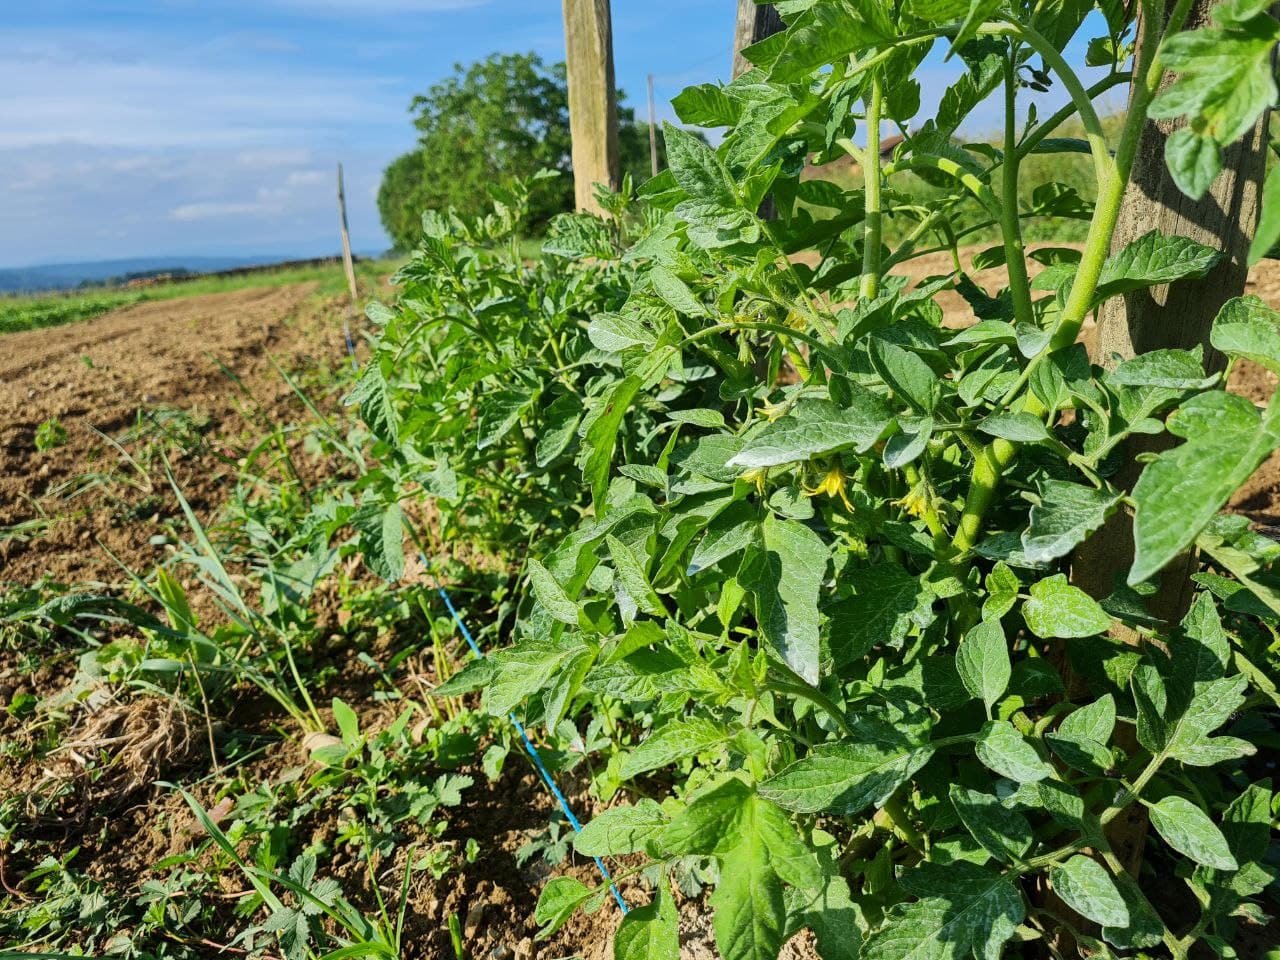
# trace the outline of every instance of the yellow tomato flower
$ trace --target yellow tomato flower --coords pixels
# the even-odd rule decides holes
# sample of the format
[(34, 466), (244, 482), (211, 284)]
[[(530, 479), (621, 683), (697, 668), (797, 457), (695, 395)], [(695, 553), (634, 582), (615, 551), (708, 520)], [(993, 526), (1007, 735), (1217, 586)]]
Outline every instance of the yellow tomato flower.
[(846, 494), (846, 476), (838, 463), (833, 463), (818, 483), (814, 487), (805, 486), (804, 490), (807, 496), (811, 497), (824, 494), (834, 499), (838, 497), (851, 513), (854, 509)]
[(892, 502), (897, 506), (904, 510), (908, 515), (919, 518), (924, 517), (932, 502), (932, 491), (923, 479), (911, 488), (905, 496)]

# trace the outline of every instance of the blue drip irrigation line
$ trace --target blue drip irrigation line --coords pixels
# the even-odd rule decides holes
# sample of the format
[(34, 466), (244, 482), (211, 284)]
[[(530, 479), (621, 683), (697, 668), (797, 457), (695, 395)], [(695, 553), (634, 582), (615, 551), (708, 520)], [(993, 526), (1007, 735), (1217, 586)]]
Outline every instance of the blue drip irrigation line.
[[(576, 833), (582, 832), (582, 825), (573, 812), (567, 799), (558, 787), (523, 725), (514, 712), (510, 712), (507, 717), (520, 735), (525, 749), (542, 779)], [(454, 605), (449, 594), (435, 575), (433, 567), (421, 552), (419, 557), (436, 583), (436, 588), (470, 648), (478, 659), (487, 659)], [(596, 855), (593, 860), (603, 878), (607, 882), (615, 900), (625, 915), (629, 909), (601, 858)], [(344, 321), (344, 334), (353, 370), (359, 370), (349, 326)]]
[[(525, 749), (542, 778), (576, 833), (580, 833), (583, 827), (573, 812), (567, 799), (558, 787), (523, 725), (514, 712), (510, 712), (508, 718), (520, 735)], [(437, 590), (470, 648), (478, 659), (485, 659), (485, 655), (456, 609), (447, 591), (439, 582), (425, 556), (419, 555), (437, 585)], [(593, 859), (600, 873), (609, 886), (614, 898), (625, 915), (629, 909), (601, 858), (596, 855)]]

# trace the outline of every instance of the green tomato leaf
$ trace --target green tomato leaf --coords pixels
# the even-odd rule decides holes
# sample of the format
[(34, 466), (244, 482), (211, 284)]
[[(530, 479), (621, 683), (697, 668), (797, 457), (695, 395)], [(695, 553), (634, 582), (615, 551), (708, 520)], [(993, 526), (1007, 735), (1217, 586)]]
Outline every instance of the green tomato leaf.
[(1221, 870), (1234, 871), (1239, 867), (1222, 832), (1203, 811), (1189, 800), (1178, 796), (1168, 796), (1149, 807), (1152, 825), (1169, 846), (1198, 863)]
[(1068, 584), (1065, 574), (1056, 574), (1030, 586), (1030, 599), (1023, 603), (1022, 614), (1027, 626), (1036, 636), (1044, 639), (1089, 637), (1106, 631), (1110, 626), (1110, 618), (1098, 603), (1078, 588)]
[(641, 559), (631, 547), (611, 534), (606, 536), (606, 544), (619, 581), (627, 594), (639, 609), (654, 617), (665, 618), (668, 613), (662, 601), (649, 583), (648, 576)]
[(828, 565), (829, 549), (820, 537), (802, 522), (782, 519), (770, 513), (760, 525), (760, 543), (737, 579), (752, 595), (761, 633), (786, 664), (808, 683), (816, 685), (818, 681), (819, 639), (818, 598)]
[(664, 875), (655, 888), (654, 898), (648, 905), (632, 909), (623, 917), (614, 936), (613, 960), (679, 960), (680, 952), (678, 914)]
[(692, 200), (737, 207), (737, 198), (734, 180), (713, 149), (702, 139), (664, 121), (663, 130), (669, 167), (679, 185)]
[(807, 399), (799, 401), (788, 415), (768, 424), (745, 443), (741, 451), (727, 461), (729, 467), (752, 468), (774, 466), (829, 454), (845, 448), (852, 448), (857, 452), (865, 452), (881, 439), (893, 419), (891, 411), (881, 398), (867, 390), (854, 387), (849, 404), (840, 408), (828, 400)]
[(385, 506), (375, 503), (363, 504), (351, 517), (351, 524), (357, 533), (357, 541), (365, 562), (371, 571), (389, 583), (395, 583), (402, 577), (405, 565), (403, 544), (404, 534), (402, 509), (397, 501)]
[(1250, 267), (1255, 265), (1280, 243), (1280, 165), (1273, 168), (1267, 176), (1264, 185), (1261, 200), (1261, 213), (1255, 234), (1248, 253), (1248, 263)]
[(801, 13), (791, 24), (783, 36), (781, 48), (770, 70), (770, 80), (783, 83), (801, 80), (816, 69), (845, 58), (892, 38), (895, 33), (884, 6), (876, 0), (822, 0)]
[(1111, 256), (1105, 261), (1094, 298), (1095, 306), (1114, 296), (1151, 286), (1181, 279), (1202, 277), (1221, 260), (1222, 254), (1206, 246), (1184, 237), (1164, 235), (1154, 229)]
[(580, 881), (570, 876), (560, 876), (549, 880), (540, 893), (534, 914), (535, 921), (542, 925), (536, 935), (536, 939), (545, 939), (555, 933), (577, 910), (584, 903), (592, 897), (593, 891)]
[(1024, 443), (1035, 443), (1050, 439), (1051, 434), (1041, 419), (1028, 413), (1003, 411), (989, 416), (978, 424), (978, 428), (981, 432), (1013, 442)]
[(983, 603), (982, 616), (983, 620), (999, 620), (1012, 610), (1016, 603), (1020, 585), (1018, 577), (1006, 563), (999, 561), (992, 568), (986, 579), (985, 585), (987, 592), (987, 596)]
[(529, 389), (509, 389), (496, 391), (483, 397), (479, 405), (477, 450), (484, 450), (494, 446), (515, 428), (521, 417), (531, 406), (535, 398), (535, 392)]
[(738, 843), (721, 860), (720, 881), (709, 899), (713, 912), (713, 927), (720, 956), (727, 960), (776, 960), (783, 943), (787, 919), (783, 883), (773, 866), (770, 848), (757, 832), (744, 830)]
[(562, 586), (538, 560), (530, 558), (527, 565), (529, 583), (536, 599), (552, 617), (566, 624), (576, 626), (578, 622), (578, 606), (565, 592)]
[(1094, 532), (1099, 529), (1120, 501), (1122, 495), (1071, 482), (1050, 479), (1040, 482), (1038, 502), (1031, 507), (1028, 528), (1022, 534), (1023, 555), (1032, 563), (1047, 563), (1068, 554)]
[(950, 800), (966, 829), (983, 848), (1005, 863), (1017, 864), (1030, 848), (1034, 839), (1030, 824), (1021, 814), (1002, 805), (996, 797), (953, 784), (950, 789)]
[(1273, 402), (1261, 417), (1247, 398), (1218, 391), (1195, 395), (1170, 416), (1167, 425), (1169, 431), (1188, 440), (1178, 447), (1160, 454), (1143, 472), (1132, 491), (1136, 506), (1134, 522), (1135, 559), (1127, 579), (1131, 586), (1150, 578), (1190, 545), (1218, 511), (1272, 451), (1280, 447), (1280, 403)]
[(975, 748), (978, 759), (991, 770), (1018, 783), (1031, 783), (1042, 779), (1053, 773), (1053, 768), (1041, 758), (1032, 745), (1006, 720), (992, 720), (984, 724), (975, 743)]
[(887, 725), (863, 723), (858, 726), (859, 742), (844, 742), (816, 747), (806, 756), (788, 766), (759, 787), (760, 795), (793, 812), (806, 813), (830, 812), (845, 816), (857, 814), (869, 807), (882, 805), (894, 791), (924, 765), (933, 755), (933, 747), (910, 739)]
[(621, 766), (620, 775), (623, 779), (630, 779), (644, 772), (668, 765), (711, 749), (727, 742), (732, 736), (723, 726), (702, 718), (692, 718), (687, 720), (670, 722), (660, 727), (644, 741), (627, 755)]
[(361, 418), (374, 436), (393, 445), (399, 445), (398, 420), (391, 398), (389, 387), (383, 373), (380, 361), (375, 359), (364, 366), (354, 388), (344, 401), (346, 405), (358, 405)]
[(1127, 927), (1130, 922), (1129, 909), (1106, 868), (1088, 856), (1077, 855), (1050, 870), (1050, 883), (1059, 897), (1076, 912), (1099, 925), (1113, 927)]
[(657, 802), (643, 797), (635, 805), (615, 807), (598, 814), (573, 836), (575, 851), (586, 856), (618, 856), (642, 851), (648, 841), (656, 837), (668, 823), (668, 819)]
[(961, 960), (973, 956), (981, 960), (999, 960), (1003, 947), (1025, 917), (1025, 902), (1011, 877), (962, 860), (944, 865), (926, 862), (901, 879), (902, 886), (923, 899), (891, 906), (878, 930), (864, 944), (861, 960)]
[[(1280, 374), (1280, 313), (1272, 309), (1258, 297), (1252, 296), (1232, 298), (1224, 304), (1213, 324), (1210, 341), (1215, 348), (1229, 356), (1245, 358), (1262, 366), (1274, 373)], [(1276, 217), (1280, 221), (1280, 209)]]
[(614, 384), (600, 399), (601, 406), (590, 421), (583, 436), (581, 464), (584, 478), (590, 486), (597, 515), (603, 510), (609, 482), (609, 473), (617, 440), (618, 432), (624, 415), (641, 386), (641, 380), (634, 376), (629, 376)]
[(1001, 697), (1007, 687), (1011, 674), (1011, 665), (1007, 641), (999, 621), (982, 621), (967, 633), (959, 644), (956, 655), (956, 664), (962, 683), (971, 695), (981, 700), (988, 709)]

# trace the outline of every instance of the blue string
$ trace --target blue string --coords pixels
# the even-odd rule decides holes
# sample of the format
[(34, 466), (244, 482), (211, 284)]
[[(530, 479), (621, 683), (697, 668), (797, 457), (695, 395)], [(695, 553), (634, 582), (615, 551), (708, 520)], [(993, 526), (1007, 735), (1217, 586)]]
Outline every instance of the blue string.
[[(558, 787), (523, 725), (513, 711), (507, 715), (520, 736), (524, 746), (540, 776), (556, 800), (575, 832), (580, 833), (583, 827), (573, 812), (567, 799)], [(470, 648), (478, 659), (485, 659), (485, 655), (456, 609), (448, 593), (432, 572), (430, 576), (437, 581), (437, 590)], [(608, 883), (614, 898), (624, 914), (630, 911), (600, 856), (592, 857), (603, 879)], [(424, 556), (420, 554), (423, 564), (431, 571), (430, 565)]]
[[(507, 715), (520, 736), (525, 749), (542, 779), (576, 833), (582, 832), (582, 825), (573, 812), (567, 799), (558, 787), (523, 725), (513, 711)], [(436, 577), (429, 561), (420, 552), (419, 557), (437, 584), (437, 589), (452, 617), (477, 659), (485, 659), (485, 655), (454, 605), (449, 594)], [(624, 914), (630, 911), (615, 884), (607, 868), (599, 856), (592, 858), (604, 880), (608, 883), (614, 898)], [(358, 365), (349, 326), (344, 323), (344, 334), (353, 369), (357, 371)]]

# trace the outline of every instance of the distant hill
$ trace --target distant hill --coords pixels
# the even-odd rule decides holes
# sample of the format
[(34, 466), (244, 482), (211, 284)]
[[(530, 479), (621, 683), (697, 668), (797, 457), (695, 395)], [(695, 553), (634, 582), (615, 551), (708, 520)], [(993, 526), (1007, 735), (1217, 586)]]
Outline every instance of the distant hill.
[(0, 292), (35, 292), (72, 289), (84, 285), (97, 285), (113, 280), (120, 280), (159, 273), (210, 273), (242, 267), (276, 263), (290, 258), (277, 255), (262, 256), (186, 257), (147, 257), (73, 263), (38, 265), (15, 268), (0, 268)]

